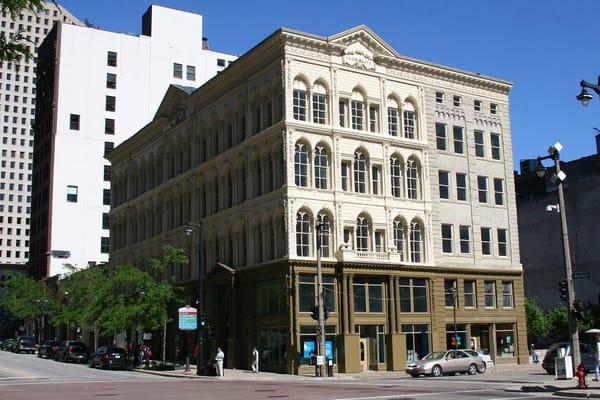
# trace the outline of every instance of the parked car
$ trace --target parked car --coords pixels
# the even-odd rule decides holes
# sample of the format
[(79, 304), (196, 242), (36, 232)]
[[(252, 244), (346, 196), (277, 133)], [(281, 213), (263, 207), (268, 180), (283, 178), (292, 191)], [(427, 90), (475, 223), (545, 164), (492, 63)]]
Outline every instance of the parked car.
[(16, 342), (13, 347), (13, 351), (17, 353), (21, 353), (22, 352), (34, 354), (37, 348), (36, 345), (35, 338), (30, 336), (19, 336), (16, 340)]
[(485, 368), (482, 369), (478, 368), (478, 373), (484, 373), (487, 368), (492, 367), (494, 366), (494, 362), (489, 354), (484, 354), (480, 352), (473, 350), (467, 349), (463, 351), (473, 357), (481, 357), (485, 364)]
[(15, 347), (16, 343), (16, 339), (7, 339), (4, 344), (3, 350), (10, 351), (14, 351), (13, 348)]
[(7, 339), (4, 338), (0, 338), (0, 350), (4, 350), (4, 346)]
[[(548, 374), (555, 374), (555, 358), (558, 356), (560, 348), (566, 348), (566, 356), (571, 356), (571, 347), (569, 342), (559, 342), (551, 345), (548, 349), (542, 362), (542, 366)], [(594, 346), (588, 343), (580, 342), (580, 349), (581, 359), (587, 371), (594, 371), (596, 363)]]
[(409, 363), (406, 368), (406, 372), (415, 378), (422, 374), (429, 375), (436, 377), (443, 374), (466, 373), (470, 375), (475, 375), (480, 370), (485, 370), (485, 363), (480, 356), (473, 357), (461, 350), (447, 350), (449, 351), (432, 352), (415, 362)]
[(56, 352), (61, 343), (60, 341), (51, 340), (47, 340), (38, 347), (38, 357), (40, 358), (44, 357), (47, 358), (51, 358), (53, 359)]
[(75, 341), (69, 340), (67, 341), (62, 341), (58, 347), (54, 355), (54, 360), (58, 361), (62, 361), (87, 362), (89, 358), (89, 352), (86, 344), (80, 341)]
[(95, 352), (90, 355), (89, 364), (90, 368), (94, 368), (95, 366), (99, 366), (103, 369), (121, 368), (125, 370), (128, 366), (128, 359), (127, 352), (122, 348), (116, 347), (100, 346)]

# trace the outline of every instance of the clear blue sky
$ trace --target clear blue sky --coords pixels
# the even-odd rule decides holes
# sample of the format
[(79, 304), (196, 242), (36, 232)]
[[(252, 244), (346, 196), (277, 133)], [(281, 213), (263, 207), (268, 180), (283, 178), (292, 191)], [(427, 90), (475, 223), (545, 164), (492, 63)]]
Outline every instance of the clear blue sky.
[(281, 26), (327, 36), (360, 24), (366, 24), (401, 54), (408, 56), (503, 79), (515, 83), (510, 98), (515, 169), (520, 159), (544, 155), (548, 146), (559, 140), (564, 146), (562, 160), (570, 160), (595, 153), (594, 127), (600, 128), (600, 99), (597, 95), (586, 109), (574, 98), (579, 92), (579, 80), (584, 79), (596, 83), (600, 70), (600, 39), (597, 19), (600, 14), (600, 0), (561, 1), (557, 0), (423, 0), (359, 1), (307, 0), (300, 1), (224, 0), (215, 1), (185, 0), (64, 0), (59, 2), (81, 20), (85, 18), (107, 30), (121, 32), (140, 33), (141, 17), (151, 3), (203, 14), (204, 36), (208, 37), (211, 49), (241, 55)]

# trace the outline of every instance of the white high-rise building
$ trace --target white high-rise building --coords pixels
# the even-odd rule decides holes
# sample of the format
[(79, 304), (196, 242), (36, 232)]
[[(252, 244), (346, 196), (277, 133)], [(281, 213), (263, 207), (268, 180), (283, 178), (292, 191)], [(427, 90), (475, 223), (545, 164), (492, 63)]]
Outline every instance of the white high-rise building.
[(138, 36), (61, 23), (51, 32), (41, 48), (38, 67), (38, 93), (35, 134), (30, 259), (31, 272), (36, 276), (51, 276), (63, 273), (65, 264), (84, 266), (108, 261), (109, 242), (110, 164), (104, 157), (116, 146), (152, 120), (169, 84), (176, 84), (190, 92), (226, 67), (237, 57), (209, 50), (202, 33), (202, 15), (152, 5), (142, 17), (142, 34)]
[[(23, 59), (19, 62), (0, 62), (0, 108), (1, 112), (0, 197), (0, 264), (25, 264), (29, 257), (29, 231), (33, 149), (33, 132), (32, 127), (35, 111), (36, 83), (36, 68), (34, 59)], [(33, 56), (37, 56), (38, 47), (57, 20), (77, 25), (82, 25), (77, 19), (61, 6), (50, 2), (45, 5), (43, 12), (35, 13), (29, 10), (24, 10), (13, 19), (8, 11), (3, 11), (0, 17), (0, 34), (8, 39), (21, 35), (21, 42), (26, 42)]]

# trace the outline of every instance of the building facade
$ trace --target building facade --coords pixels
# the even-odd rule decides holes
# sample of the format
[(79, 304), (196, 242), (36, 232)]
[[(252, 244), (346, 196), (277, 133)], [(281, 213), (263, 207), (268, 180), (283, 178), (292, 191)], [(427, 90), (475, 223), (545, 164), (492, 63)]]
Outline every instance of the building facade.
[(105, 158), (115, 146), (130, 136), (151, 120), (169, 84), (176, 84), (191, 88), (197, 87), (226, 67), (236, 57), (209, 50), (202, 33), (202, 15), (152, 5), (142, 17), (142, 34), (138, 36), (60, 22), (41, 46), (38, 68), (38, 97), (33, 179), (30, 270), (36, 276), (51, 276), (65, 272), (64, 264), (84, 266), (108, 261), (109, 248), (110, 164)]
[[(36, 83), (36, 64), (34, 59), (23, 59), (19, 62), (0, 62), (0, 107), (2, 111), (1, 128), (0, 183), (0, 263), (21, 264), (24, 269), (29, 257), (30, 225), (32, 183), (33, 143), (34, 139), (33, 128), (35, 113)], [(13, 38), (20, 34), (23, 41), (28, 42), (29, 51), (36, 58), (38, 54), (38, 47), (52, 28), (54, 23), (60, 21), (78, 25), (82, 25), (77, 19), (61, 6), (49, 2), (44, 5), (44, 10), (36, 14), (29, 10), (24, 10), (13, 19), (9, 12), (3, 11), (0, 17), (0, 34), (7, 38)]]
[[(473, 347), (490, 353), (497, 362), (527, 362), (527, 345), (513, 180), (508, 95), (511, 83), (403, 57), (364, 25), (332, 36), (322, 37), (286, 29), (278, 30), (192, 94), (172, 85), (154, 120), (109, 155), (113, 168), (111, 263), (144, 263), (148, 256), (158, 256), (163, 242), (184, 248), (192, 258), (191, 267), (172, 265), (167, 273), (189, 288), (189, 302), (197, 296), (196, 281), (204, 279), (206, 310), (214, 327), (215, 344), (225, 349), (229, 367), (248, 368), (250, 350), (256, 345), (262, 355), (261, 365), (270, 370), (297, 373), (309, 368), (309, 354), (316, 349), (315, 324), (310, 311), (316, 303), (316, 223), (323, 223), (322, 258), (326, 304), (330, 311), (326, 324), (326, 349), (339, 371), (403, 370), (407, 360), (450, 347)], [(190, 237), (185, 234), (189, 220), (200, 226)]]
[[(558, 204), (557, 186), (552, 179), (553, 166), (541, 179), (535, 173), (536, 160), (522, 160), (520, 174), (516, 176), (517, 205), (519, 221), (519, 235), (521, 246), (521, 257), (526, 285), (526, 297), (534, 301), (543, 309), (548, 311), (561, 305), (559, 282), (565, 279), (565, 272), (560, 217), (555, 211), (547, 212), (545, 206)], [(576, 160), (561, 162), (561, 169), (568, 175), (564, 185), (571, 259), (574, 273), (591, 273), (591, 278), (573, 280), (577, 300), (599, 305), (600, 299), (600, 276), (593, 272), (600, 261), (600, 256), (594, 247), (600, 238), (600, 233), (597, 228), (600, 223), (600, 210), (598, 206), (600, 198), (600, 135), (596, 135), (596, 153)]]

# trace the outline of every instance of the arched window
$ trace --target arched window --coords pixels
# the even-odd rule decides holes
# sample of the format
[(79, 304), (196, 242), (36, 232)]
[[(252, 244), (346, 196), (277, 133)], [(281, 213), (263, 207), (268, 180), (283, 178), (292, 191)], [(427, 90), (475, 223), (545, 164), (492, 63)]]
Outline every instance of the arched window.
[(390, 160), (390, 166), (391, 188), (391, 192), (394, 197), (401, 197), (402, 193), (402, 167), (401, 160), (397, 157), (392, 157)]
[(404, 261), (405, 247), (405, 229), (404, 225), (401, 220), (398, 218), (394, 220), (393, 224), (394, 246), (396, 247), (396, 251), (399, 255), (401, 261)]
[(307, 89), (305, 83), (299, 80), (294, 80), (293, 99), (293, 118), (302, 121), (306, 121), (307, 107)]
[(358, 91), (354, 91), (352, 95), (351, 106), (351, 125), (352, 129), (359, 130), (364, 130), (364, 99), (362, 94)]
[(297, 214), (296, 237), (297, 255), (305, 257), (309, 256), (309, 252), (310, 244), (309, 245), (310, 232), (309, 234), (310, 228), (309, 217), (307, 213), (300, 210)]
[(324, 86), (320, 84), (315, 84), (313, 88), (312, 100), (313, 122), (320, 124), (327, 124), (327, 111), (326, 107), (327, 103), (327, 98), (326, 91)]
[(362, 216), (357, 217), (356, 234), (356, 245), (357, 251), (369, 251), (369, 229), (368, 220)]
[(365, 156), (361, 151), (355, 152), (354, 166), (354, 184), (355, 192), (360, 193), (366, 193), (366, 174), (367, 164)]
[(388, 115), (388, 134), (392, 136), (398, 136), (399, 124), (398, 103), (393, 98), (389, 98), (387, 107)]
[(321, 189), (327, 189), (328, 187), (327, 177), (328, 173), (328, 168), (327, 151), (323, 146), (318, 146), (315, 148), (314, 157), (315, 181), (315, 187)]
[(418, 167), (416, 161), (410, 158), (407, 163), (406, 173), (407, 185), (407, 194), (409, 199), (419, 199), (419, 182)]
[(295, 182), (296, 186), (300, 186), (305, 187), (308, 185), (308, 153), (307, 149), (305, 145), (301, 143), (297, 143), (295, 146), (295, 154), (294, 158), (295, 168)]
[(423, 235), (420, 224), (416, 221), (412, 221), (410, 225), (410, 230), (409, 234), (410, 238), (410, 256), (411, 262), (418, 263), (423, 262)]
[(416, 139), (416, 115), (413, 104), (409, 102), (404, 105), (403, 118), (404, 137), (408, 139)]
[(331, 229), (329, 217), (326, 213), (319, 213), (317, 217), (317, 221), (321, 226), (320, 230), (316, 229), (318, 236), (320, 232), (320, 237), (317, 238), (318, 244), (320, 241), (321, 249), (321, 253), (322, 257), (331, 257)]

